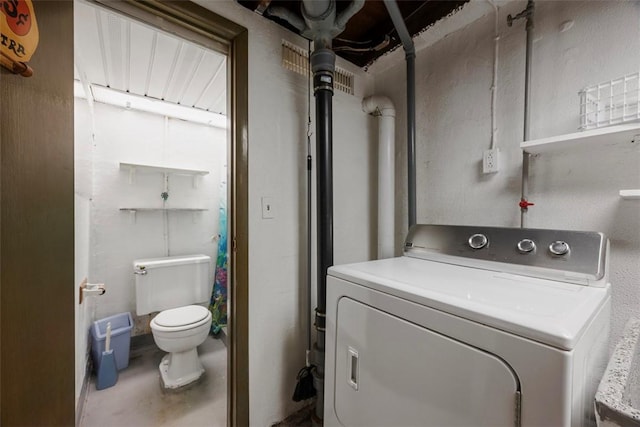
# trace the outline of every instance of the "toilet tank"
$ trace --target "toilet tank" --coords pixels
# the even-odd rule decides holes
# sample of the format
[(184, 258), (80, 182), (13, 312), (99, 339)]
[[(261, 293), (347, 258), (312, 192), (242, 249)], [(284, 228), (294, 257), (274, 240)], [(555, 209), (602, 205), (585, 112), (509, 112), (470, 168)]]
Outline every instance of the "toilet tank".
[(211, 257), (204, 255), (183, 256), (135, 260), (133, 264), (135, 281), (136, 301), (136, 315), (142, 315), (162, 310), (194, 304), (205, 303), (209, 301), (213, 284), (210, 278), (210, 271)]

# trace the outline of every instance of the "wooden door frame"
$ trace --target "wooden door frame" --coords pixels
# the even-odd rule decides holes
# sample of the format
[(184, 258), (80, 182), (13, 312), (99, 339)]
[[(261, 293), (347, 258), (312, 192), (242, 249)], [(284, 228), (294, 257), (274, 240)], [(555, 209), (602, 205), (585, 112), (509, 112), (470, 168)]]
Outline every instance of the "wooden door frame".
[(74, 167), (73, 143), (74, 135), (73, 94), (73, 3), (67, 0), (34, 2), (40, 36), (37, 49), (29, 62), (35, 73), (29, 79), (0, 68), (0, 217), (0, 278), (1, 282), (0, 317), (0, 425), (74, 425), (74, 306)]
[(249, 283), (248, 236), (248, 39), (247, 29), (209, 10), (189, 1), (133, 0), (92, 0), (96, 3), (161, 29), (228, 55), (228, 77), (227, 87), (228, 99), (230, 151), (228, 156), (230, 173), (229, 195), (230, 199), (229, 224), (231, 235), (229, 241), (231, 270), (229, 287), (228, 326), (228, 412), (227, 425), (232, 426), (249, 426), (249, 361), (248, 357), (249, 339), (248, 287)]

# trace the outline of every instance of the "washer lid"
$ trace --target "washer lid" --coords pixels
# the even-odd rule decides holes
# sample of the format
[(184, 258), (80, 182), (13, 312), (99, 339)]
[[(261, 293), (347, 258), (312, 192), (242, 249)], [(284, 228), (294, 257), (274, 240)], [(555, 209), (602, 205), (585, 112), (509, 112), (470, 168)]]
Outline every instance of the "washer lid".
[(328, 271), (328, 275), (354, 283), (501, 330), (565, 350), (573, 349), (591, 320), (610, 297), (610, 285), (601, 288), (584, 286), (555, 281), (413, 258), (402, 257), (331, 267)]
[(190, 305), (188, 306), (165, 310), (159, 313), (154, 319), (155, 323), (164, 327), (179, 327), (199, 322), (206, 318), (209, 310), (201, 306)]

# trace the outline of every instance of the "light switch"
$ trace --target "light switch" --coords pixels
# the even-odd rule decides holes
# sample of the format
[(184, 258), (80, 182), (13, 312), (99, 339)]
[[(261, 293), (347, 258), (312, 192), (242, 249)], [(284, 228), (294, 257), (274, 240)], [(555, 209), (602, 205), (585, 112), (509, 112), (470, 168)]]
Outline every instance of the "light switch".
[(271, 219), (275, 218), (275, 209), (274, 202), (272, 197), (262, 197), (261, 202), (262, 200), (262, 218), (265, 219)]

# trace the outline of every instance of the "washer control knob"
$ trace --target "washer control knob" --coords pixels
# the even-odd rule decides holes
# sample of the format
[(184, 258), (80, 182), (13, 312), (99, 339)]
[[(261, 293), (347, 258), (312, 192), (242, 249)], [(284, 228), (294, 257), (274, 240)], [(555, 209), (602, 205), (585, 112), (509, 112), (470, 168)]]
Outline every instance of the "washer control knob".
[(523, 239), (517, 243), (517, 248), (520, 253), (528, 253), (532, 252), (536, 249), (536, 245), (534, 241), (530, 239)]
[(488, 243), (488, 241), (487, 237), (483, 234), (475, 234), (470, 237), (469, 236), (468, 242), (469, 246), (473, 249), (481, 249), (485, 247)]
[(570, 252), (570, 248), (569, 246), (566, 242), (558, 240), (551, 243), (549, 247), (549, 251), (554, 255), (563, 256), (561, 255), (565, 255)]

